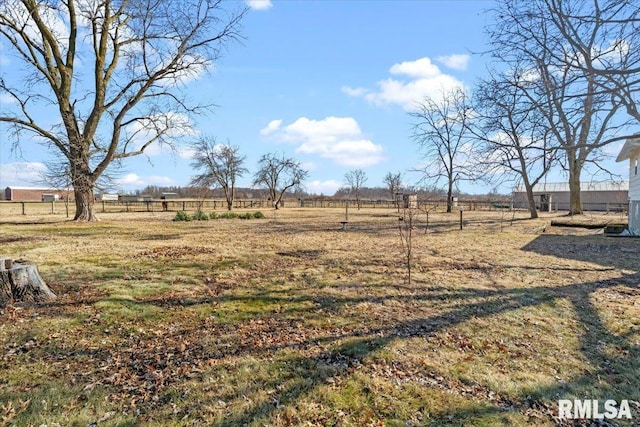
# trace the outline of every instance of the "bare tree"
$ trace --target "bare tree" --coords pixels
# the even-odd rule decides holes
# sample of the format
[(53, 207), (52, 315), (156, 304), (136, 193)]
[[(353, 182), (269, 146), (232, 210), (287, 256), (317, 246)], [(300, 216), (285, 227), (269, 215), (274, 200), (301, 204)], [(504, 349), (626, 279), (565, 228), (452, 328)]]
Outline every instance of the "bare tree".
[[(605, 58), (618, 56), (624, 51), (623, 42), (614, 40), (611, 35), (621, 33), (615, 31), (616, 11), (622, 7), (629, 11), (633, 10), (631, 3), (624, 0), (565, 0), (533, 0), (524, 2), (502, 0), (495, 9), (496, 23), (487, 28), (494, 57), (508, 66), (524, 68), (529, 78), (521, 79), (519, 88), (544, 118), (558, 146), (564, 153), (561, 164), (567, 170), (570, 192), (570, 214), (583, 214), (580, 191), (581, 175), (587, 164), (592, 164), (598, 170), (602, 170), (602, 148), (611, 143), (626, 139), (631, 133), (629, 115), (624, 115), (625, 110), (634, 109), (633, 94), (638, 92), (638, 79), (627, 80), (623, 88), (612, 88), (605, 66), (598, 69), (594, 64), (604, 64)], [(602, 16), (608, 16), (607, 25), (603, 25)]]
[(192, 148), (195, 153), (192, 165), (195, 169), (204, 170), (201, 174), (194, 176), (191, 180), (192, 185), (205, 187), (218, 186), (223, 189), (224, 192), (228, 210), (232, 210), (235, 197), (235, 188), (237, 179), (249, 171), (243, 166), (246, 156), (240, 155), (238, 146), (234, 146), (228, 143), (225, 145), (218, 144), (215, 138), (209, 137), (202, 137), (192, 144)]
[(397, 208), (399, 209), (399, 205), (398, 202), (397, 197), (402, 185), (403, 174), (400, 172), (394, 173), (388, 172), (383, 179), (383, 183), (386, 185)]
[(27, 72), (22, 78), (3, 75), (0, 81), (0, 93), (16, 100), (1, 111), (0, 120), (12, 126), (14, 147), (20, 144), (23, 136), (42, 142), (48, 150), (62, 154), (68, 164), (76, 205), (75, 220), (95, 220), (93, 191), (97, 180), (115, 161), (142, 154), (153, 144), (165, 144), (172, 147), (179, 135), (191, 132), (190, 116), (207, 111), (212, 106), (194, 103), (185, 97), (184, 88), (189, 81), (199, 76), (215, 62), (229, 42), (239, 39), (240, 23), (247, 9), (226, 12), (223, 0), (149, 0), (91, 1), (18, 0), (0, 2), (0, 33), (5, 47), (22, 61)]
[(344, 177), (346, 183), (349, 188), (350, 192), (355, 196), (356, 200), (357, 208), (360, 209), (361, 205), (360, 193), (365, 184), (368, 179), (365, 172), (361, 169), (354, 169), (346, 173)]
[(398, 227), (402, 250), (405, 258), (404, 260), (406, 264), (407, 272), (407, 280), (408, 284), (412, 284), (412, 269), (413, 247), (413, 232), (414, 222), (417, 222), (418, 209), (410, 207), (405, 207), (403, 213), (402, 221)]
[(556, 163), (557, 150), (549, 139), (552, 135), (544, 118), (519, 88), (522, 75), (516, 68), (501, 74), (492, 73), (490, 78), (480, 82), (475, 91), (474, 111), (476, 115), (470, 125), (470, 130), (480, 141), (477, 148), (479, 155), (478, 165), (486, 171), (489, 180), (499, 184), (509, 181), (521, 182), (525, 189), (531, 218), (537, 218), (538, 214), (534, 197), (533, 188)]
[(610, 94), (612, 104), (621, 104), (629, 115), (640, 123), (640, 112), (637, 101), (640, 90), (640, 11), (636, 0), (590, 0), (590, 2), (573, 2), (567, 6), (558, 0), (545, 0), (544, 5), (557, 30), (557, 37), (565, 41), (566, 49), (562, 51), (548, 50), (556, 63), (563, 63), (588, 75), (599, 76), (594, 81), (598, 92)]
[(300, 162), (292, 158), (288, 158), (283, 154), (280, 156), (274, 153), (270, 153), (262, 156), (259, 161), (259, 167), (254, 177), (253, 186), (265, 186), (269, 192), (269, 196), (275, 209), (279, 209), (283, 197), (286, 192), (291, 189), (299, 189), (304, 181), (308, 176), (308, 171), (302, 168)]
[(47, 164), (47, 169), (41, 174), (40, 179), (41, 182), (48, 187), (52, 188), (65, 193), (63, 200), (65, 205), (66, 217), (70, 217), (69, 209), (70, 193), (72, 188), (72, 184), (70, 178), (70, 171), (67, 163), (57, 163), (53, 163)]
[(443, 93), (441, 99), (427, 98), (419, 105), (418, 111), (410, 113), (415, 120), (413, 131), (413, 139), (418, 144), (426, 164), (421, 171), (424, 176), (422, 181), (434, 179), (436, 183), (443, 178), (447, 181), (447, 212), (452, 212), (452, 199), (454, 187), (458, 181), (472, 179), (476, 176), (470, 163), (472, 156), (473, 140), (468, 130), (468, 122), (473, 118), (467, 95), (461, 88), (447, 93)]

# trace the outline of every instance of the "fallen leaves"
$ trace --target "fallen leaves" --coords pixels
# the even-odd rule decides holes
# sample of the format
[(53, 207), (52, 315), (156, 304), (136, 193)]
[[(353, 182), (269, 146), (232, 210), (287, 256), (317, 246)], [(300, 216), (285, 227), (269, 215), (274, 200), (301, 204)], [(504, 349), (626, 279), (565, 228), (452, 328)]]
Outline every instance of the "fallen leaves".
[(136, 258), (148, 258), (152, 259), (157, 258), (180, 258), (199, 255), (220, 253), (215, 248), (199, 246), (162, 246), (140, 252), (133, 257)]
[(24, 400), (19, 399), (17, 405), (14, 405), (13, 401), (9, 401), (4, 404), (0, 407), (0, 424), (5, 425), (9, 425), (10, 423), (17, 415), (26, 410), (29, 405), (31, 400)]

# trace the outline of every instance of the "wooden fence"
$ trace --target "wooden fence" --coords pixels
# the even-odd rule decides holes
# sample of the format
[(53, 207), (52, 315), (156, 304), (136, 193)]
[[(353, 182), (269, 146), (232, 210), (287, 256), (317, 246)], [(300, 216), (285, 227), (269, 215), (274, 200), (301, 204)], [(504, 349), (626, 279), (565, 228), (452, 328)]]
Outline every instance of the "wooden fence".
[[(189, 199), (170, 199), (166, 200), (154, 199), (137, 201), (97, 201), (95, 207), (96, 213), (141, 212), (157, 212), (198, 211), (227, 210), (227, 201), (220, 199), (207, 199), (203, 200)], [(72, 201), (68, 205), (63, 201), (40, 202), (36, 201), (0, 201), (0, 215), (20, 215), (67, 214), (73, 215), (75, 207)], [(453, 206), (453, 210), (464, 210), (468, 211), (483, 210), (527, 210), (528, 206), (524, 204), (516, 204), (508, 200), (457, 200)], [(347, 204), (352, 208), (357, 208), (358, 204), (356, 200), (352, 199), (329, 200), (328, 199), (286, 199), (280, 207), (287, 208), (345, 208)], [(585, 207), (585, 211), (598, 211), (610, 213), (628, 213), (628, 203), (590, 203)], [(234, 209), (271, 209), (273, 206), (271, 200), (253, 199), (236, 199), (234, 203)], [(398, 209), (396, 202), (391, 200), (360, 200), (360, 207), (366, 209)], [(419, 200), (418, 207), (423, 210), (445, 210), (447, 205), (446, 199)], [(556, 210), (553, 205), (550, 210)]]

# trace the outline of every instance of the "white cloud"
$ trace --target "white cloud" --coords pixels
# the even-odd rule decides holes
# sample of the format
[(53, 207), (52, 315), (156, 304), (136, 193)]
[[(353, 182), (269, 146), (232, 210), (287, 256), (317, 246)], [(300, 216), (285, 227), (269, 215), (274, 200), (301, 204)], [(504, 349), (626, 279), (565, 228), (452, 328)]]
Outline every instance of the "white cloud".
[[(42, 37), (37, 25), (28, 9), (20, 1), (12, 0), (0, 2), (0, 13), (17, 23), (28, 37), (36, 43), (39, 44), (38, 47), (43, 48), (41, 42)], [(66, 49), (69, 36), (69, 30), (68, 26), (65, 22), (62, 13), (58, 13), (57, 8), (53, 7), (49, 7), (41, 2), (36, 2), (39, 12), (40, 17), (49, 30), (58, 42), (60, 46)]]
[(344, 185), (342, 182), (335, 180), (327, 180), (325, 181), (315, 180), (305, 184), (305, 188), (307, 192), (315, 194), (333, 195), (340, 188)]
[(420, 78), (430, 78), (435, 77), (441, 74), (439, 68), (431, 62), (430, 58), (424, 57), (414, 61), (405, 61), (401, 63), (393, 65), (390, 69), (390, 74), (400, 74)]
[[(138, 150), (159, 132), (164, 132), (164, 138), (177, 143), (181, 138), (194, 136), (199, 133), (188, 116), (181, 113), (171, 112), (167, 112), (148, 117), (146, 117), (134, 122), (126, 128), (126, 136), (131, 142), (131, 146), (128, 151)], [(154, 156), (162, 154), (162, 147), (158, 142), (154, 142), (144, 150), (145, 155), (150, 156)], [(181, 153), (189, 155), (188, 150)], [(183, 156), (178, 149), (178, 155)]]
[(173, 185), (174, 181), (170, 178), (165, 176), (150, 176), (142, 177), (134, 173), (130, 173), (117, 180), (116, 181), (117, 186), (126, 189), (133, 189), (142, 188), (148, 185), (155, 185), (164, 186)]
[(342, 91), (350, 96), (362, 97), (370, 103), (377, 106), (398, 105), (407, 111), (415, 110), (418, 104), (426, 97), (438, 99), (456, 89), (464, 88), (464, 84), (452, 76), (441, 72), (439, 68), (431, 62), (427, 56), (414, 61), (407, 61), (393, 65), (388, 72), (401, 77), (397, 78), (388, 78), (377, 83), (377, 90), (371, 90), (360, 88), (352, 88), (348, 86), (343, 86)]
[(605, 155), (613, 157), (618, 155), (620, 152), (625, 143), (624, 139), (623, 141), (618, 141), (605, 145), (602, 150)]
[(362, 96), (366, 94), (367, 90), (364, 88), (352, 88), (348, 86), (342, 86), (341, 91), (349, 96), (354, 97)]
[(17, 100), (12, 96), (6, 93), (0, 93), (0, 104), (4, 104), (5, 105), (17, 103)]
[(196, 151), (193, 147), (189, 146), (183, 146), (185, 147), (180, 147), (176, 149), (177, 154), (180, 158), (189, 160), (194, 158)]
[(282, 120), (271, 120), (273, 121), (269, 122), (267, 126), (260, 131), (260, 134), (264, 136), (268, 135), (278, 130), (282, 124)]
[[(181, 69), (175, 72), (170, 74), (165, 78), (161, 79), (158, 83), (165, 87), (170, 87), (183, 86), (199, 79), (206, 74), (208, 70), (215, 66), (202, 55), (190, 54), (192, 55), (184, 55), (181, 61)], [(157, 64), (156, 71), (166, 66), (167, 64), (161, 62)]]
[(46, 173), (46, 165), (40, 162), (17, 162), (13, 163), (0, 164), (0, 188), (4, 188), (8, 186), (42, 186), (42, 176), (45, 171)]
[(271, 1), (272, 0), (246, 0), (246, 3), (251, 9), (256, 10), (266, 10), (270, 9), (273, 5)]
[(277, 142), (291, 143), (297, 145), (296, 152), (301, 153), (315, 155), (328, 159), (340, 165), (354, 167), (364, 167), (376, 164), (384, 160), (382, 146), (375, 144), (364, 136), (356, 120), (350, 117), (335, 117), (331, 116), (321, 120), (314, 120), (302, 117), (282, 128), (278, 123), (278, 129), (269, 133), (270, 137)]
[(447, 67), (454, 69), (463, 71), (467, 69), (468, 63), (471, 57), (467, 54), (454, 54), (446, 56), (440, 56), (436, 59)]

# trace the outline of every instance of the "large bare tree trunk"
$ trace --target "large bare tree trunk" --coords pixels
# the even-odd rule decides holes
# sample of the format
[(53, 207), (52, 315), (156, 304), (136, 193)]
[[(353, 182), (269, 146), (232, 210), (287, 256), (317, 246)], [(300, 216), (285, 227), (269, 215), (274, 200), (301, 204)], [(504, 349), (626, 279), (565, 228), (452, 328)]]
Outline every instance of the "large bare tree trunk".
[(10, 259), (4, 259), (0, 258), (0, 306), (4, 306), (9, 303), (20, 302), (25, 302), (29, 303), (38, 302), (44, 302), (57, 297), (41, 278), (36, 265), (25, 261), (14, 261)]
[[(525, 188), (530, 216), (531, 219), (535, 219), (539, 217), (535, 202), (533, 187), (530, 182), (526, 173), (523, 173), (523, 184)], [(522, 169), (525, 170), (527, 169)]]
[(450, 175), (449, 178), (448, 182), (447, 201), (447, 208), (446, 212), (450, 213), (452, 212), (453, 202), (452, 197), (453, 199), (453, 179)]
[(95, 215), (94, 210), (95, 198), (93, 193), (94, 187), (94, 183), (89, 179), (85, 177), (80, 177), (74, 180), (74, 192), (76, 211), (74, 218), (75, 221), (97, 221), (98, 219)]
[(580, 174), (581, 168), (580, 164), (577, 160), (569, 158), (568, 160), (569, 166), (569, 181), (570, 203), (570, 215), (579, 215), (583, 214), (583, 210), (581, 201), (580, 184)]
[(535, 202), (535, 200), (534, 196), (533, 189), (529, 184), (525, 185), (527, 196), (528, 203), (529, 207), (530, 217), (531, 219), (535, 219), (539, 217)]

